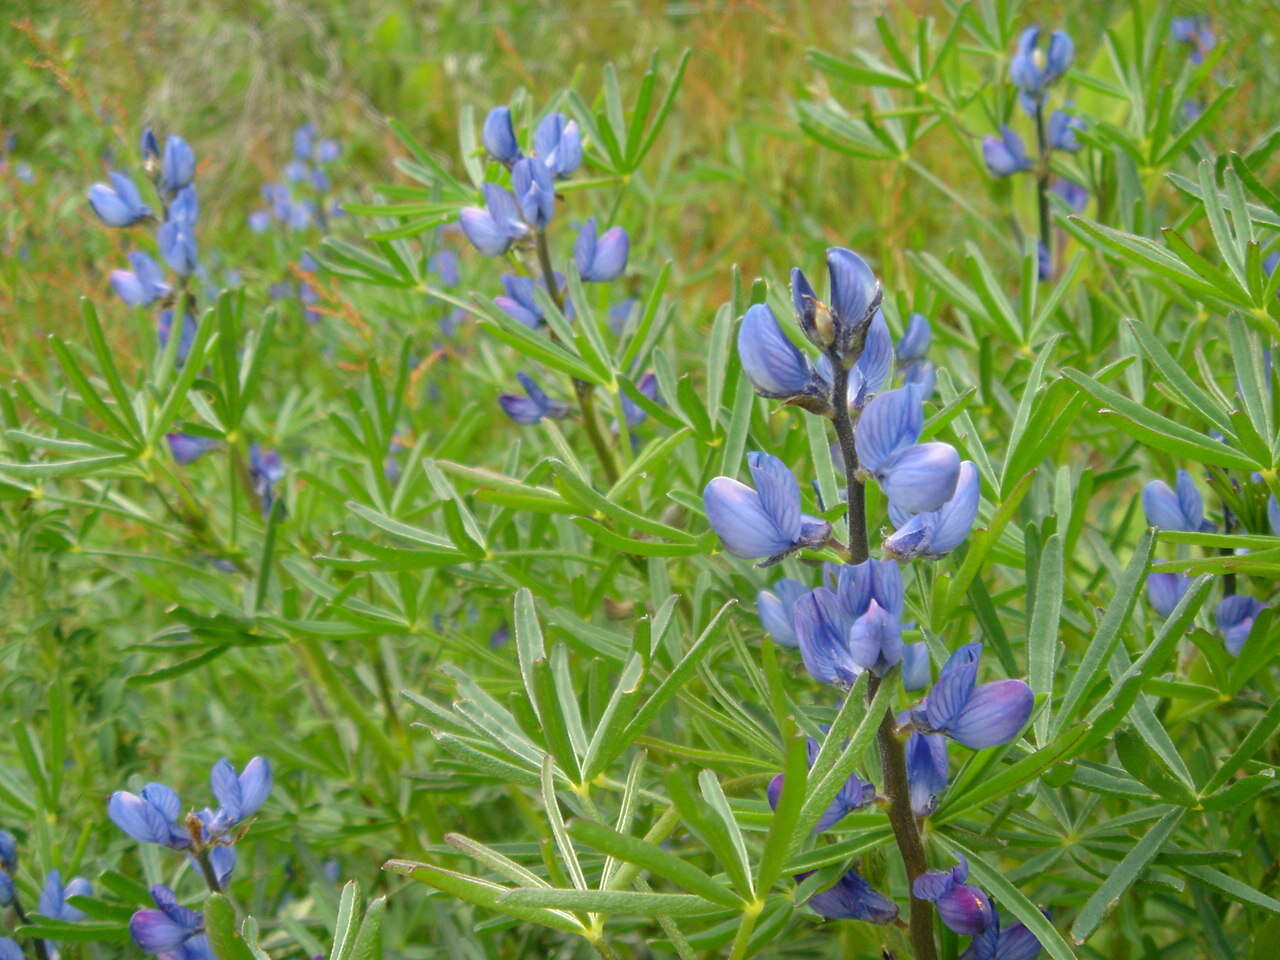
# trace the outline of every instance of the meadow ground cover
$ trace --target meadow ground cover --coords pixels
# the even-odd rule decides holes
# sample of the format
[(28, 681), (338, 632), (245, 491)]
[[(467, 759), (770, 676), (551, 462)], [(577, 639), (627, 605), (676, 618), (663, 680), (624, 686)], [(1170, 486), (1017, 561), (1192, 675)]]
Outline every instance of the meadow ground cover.
[(0, 960), (155, 956), (169, 960), (821, 957), (971, 960), (1273, 958), (1280, 925), (1276, 580), (1280, 563), (1280, 402), (1272, 354), (1280, 329), (1280, 16), (1268, 5), (1024, 4), (635, 3), (555, 4), (51, 4), (5, 13), (0, 111), (0, 659), (6, 729), (0, 759)]

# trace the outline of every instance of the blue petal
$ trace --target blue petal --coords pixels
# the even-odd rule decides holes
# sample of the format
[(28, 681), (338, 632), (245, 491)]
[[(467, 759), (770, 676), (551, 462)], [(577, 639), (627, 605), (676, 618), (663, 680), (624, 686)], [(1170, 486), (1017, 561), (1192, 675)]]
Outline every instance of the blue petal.
[(774, 593), (769, 591), (760, 591), (757, 596), (757, 608), (762, 627), (778, 645), (788, 647), (795, 647), (798, 643), (792, 623), (792, 610), (786, 602)]
[(191, 148), (183, 138), (172, 134), (167, 138), (161, 163), (161, 174), (164, 187), (170, 193), (175, 193), (192, 182), (196, 168), (195, 156)]
[(938, 800), (948, 784), (948, 751), (946, 737), (940, 734), (926, 734), (914, 731), (909, 736), (906, 748), (906, 761), (910, 796), (913, 811), (917, 817), (929, 816), (936, 807)]
[(971, 643), (962, 646), (953, 652), (941, 670), (937, 681), (926, 699), (925, 714), (928, 725), (934, 730), (946, 730), (953, 723), (971, 695), (975, 685), (982, 643)]
[(899, 452), (875, 474), (891, 504), (911, 513), (919, 513), (937, 510), (952, 497), (955, 492), (959, 476), (960, 460), (955, 448), (943, 442), (935, 441), (916, 445)]
[(880, 924), (891, 923), (898, 915), (898, 906), (875, 890), (861, 877), (853, 871), (848, 871), (834, 886), (811, 897), (807, 903), (817, 914), (830, 919), (857, 919)]
[(738, 349), (743, 368), (758, 394), (770, 398), (788, 398), (805, 393), (814, 376), (811, 364), (781, 330), (771, 309), (766, 304), (756, 304), (747, 310), (738, 333)]
[(137, 306), (142, 305), (146, 302), (144, 289), (139, 277), (134, 272), (116, 269), (110, 273), (110, 283), (117, 295), (129, 306)]
[(710, 481), (704, 490), (703, 499), (708, 520), (727, 550), (736, 556), (747, 559), (772, 557), (785, 552), (793, 545), (791, 539), (781, 535), (764, 509), (755, 490), (730, 477), (717, 477)]
[(871, 670), (878, 676), (882, 676), (902, 659), (903, 649), (900, 626), (896, 617), (873, 600), (864, 615), (856, 620), (850, 628), (848, 642), (850, 657), (859, 667)]
[(1069, 68), (1074, 58), (1074, 45), (1072, 40), (1066, 32), (1058, 30), (1051, 35), (1047, 53), (1045, 70), (1046, 82), (1050, 82), (1064, 75)]
[(855, 437), (856, 451), (862, 468), (874, 472), (880, 470), (902, 451), (916, 443), (923, 425), (923, 406), (914, 387), (907, 386), (879, 394), (868, 403), (857, 423)]
[(539, 423), (545, 414), (546, 410), (542, 405), (527, 397), (514, 394), (501, 394), (498, 398), (498, 403), (506, 415), (514, 422), (521, 425), (533, 425)]
[(839, 569), (837, 583), (837, 593), (846, 615), (851, 622), (865, 614), (872, 599), (874, 574), (870, 559), (861, 563), (842, 565)]
[(975, 886), (957, 882), (943, 895), (936, 900), (936, 907), (940, 918), (949, 929), (962, 936), (974, 936), (980, 934), (993, 922), (993, 908), (986, 894)]
[(153, 954), (177, 950), (191, 935), (191, 931), (168, 916), (164, 911), (157, 909), (143, 909), (135, 912), (129, 922), (129, 930), (134, 940), (143, 951)]
[(989, 683), (976, 687), (947, 729), (948, 734), (963, 745), (975, 750), (1009, 743), (1020, 733), (1028, 718), (1034, 705), (1034, 696), (1029, 686), (1021, 680), (1010, 679)]
[(616, 226), (606, 231), (599, 239), (588, 275), (584, 275), (582, 279), (593, 282), (610, 282), (622, 274), (626, 268), (629, 252), (629, 236), (622, 227)]
[(1182, 514), (1186, 530), (1192, 531), (1199, 530), (1204, 518), (1203, 500), (1189, 473), (1184, 470), (1178, 470), (1176, 478), (1176, 495), (1179, 507)]
[(509, 107), (500, 106), (492, 109), (487, 115), (482, 128), (482, 141), (489, 154), (499, 162), (509, 166), (520, 158), (521, 154), (514, 131)]
[(882, 313), (877, 311), (869, 328), (863, 350), (856, 363), (850, 372), (848, 401), (855, 409), (864, 406), (868, 397), (881, 391), (889, 379), (892, 368), (894, 353), (893, 341)]
[(255, 756), (245, 766), (239, 777), (240, 795), (240, 811), (242, 819), (253, 815), (259, 810), (272, 789), (273, 781), (271, 765), (265, 757)]
[(459, 216), (459, 224), (465, 236), (480, 253), (487, 256), (497, 256), (506, 252), (511, 242), (507, 233), (498, 226), (487, 210), (475, 207), (466, 207), (461, 210)]
[[(831, 287), (831, 308), (837, 319), (837, 324), (846, 330), (857, 328), (865, 321), (878, 300), (880, 285), (874, 273), (866, 262), (857, 254), (845, 248), (834, 247), (827, 250), (827, 263)], [(838, 342), (844, 338), (837, 336)]]
[(912, 691), (923, 689), (927, 687), (931, 678), (930, 661), (927, 645), (923, 642), (918, 642), (905, 645), (903, 649), (903, 665), (902, 682), (905, 690)]
[(236, 824), (241, 818), (241, 800), (239, 779), (235, 769), (228, 759), (222, 758), (213, 765), (210, 779), (212, 792), (220, 807), (220, 812), (229, 824)]
[(1149, 601), (1154, 609), (1163, 617), (1168, 618), (1190, 585), (1190, 578), (1172, 573), (1151, 573), (1147, 580), (1147, 592)]
[(901, 364), (907, 364), (924, 359), (930, 346), (931, 340), (931, 328), (928, 320), (923, 314), (913, 313), (910, 317), (907, 328), (897, 346), (896, 351), (896, 359)]
[(794, 612), (794, 627), (802, 657), (807, 670), (817, 681), (844, 687), (850, 686), (862, 670), (851, 659), (846, 638), (845, 620), (837, 598), (830, 590), (820, 587), (798, 600)]
[(1178, 497), (1166, 483), (1160, 480), (1154, 480), (1147, 484), (1143, 490), (1142, 499), (1144, 511), (1148, 525), (1156, 527), (1160, 529), (1178, 531), (1187, 529)]
[(125, 791), (116, 791), (110, 798), (108, 804), (108, 814), (110, 819), (127, 834), (137, 841), (161, 844), (168, 844), (170, 836), (170, 822), (161, 811), (141, 797)]
[(780, 537), (785, 538), (788, 544), (793, 543), (800, 537), (801, 529), (800, 494), (798, 484), (793, 474), (779, 458), (757, 451), (748, 454), (747, 458), (761, 506), (772, 522)]

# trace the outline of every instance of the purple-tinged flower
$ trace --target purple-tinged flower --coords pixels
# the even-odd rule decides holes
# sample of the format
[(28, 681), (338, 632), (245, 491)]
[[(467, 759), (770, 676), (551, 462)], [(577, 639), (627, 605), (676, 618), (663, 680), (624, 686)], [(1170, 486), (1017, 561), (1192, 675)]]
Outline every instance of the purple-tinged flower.
[(15, 941), (7, 937), (0, 937), (0, 960), (26, 960), (21, 948)]
[(1180, 601), (1190, 585), (1191, 581), (1189, 577), (1172, 573), (1151, 573), (1147, 579), (1147, 591), (1148, 599), (1154, 609), (1163, 617), (1168, 617)]
[(487, 256), (499, 256), (506, 253), (513, 244), (525, 237), (530, 230), (522, 220), (515, 199), (510, 192), (494, 184), (486, 183), (483, 188), (486, 208), (468, 207), (460, 211), (459, 224), (465, 235), (480, 253)]
[(1215, 611), (1215, 621), (1218, 627), (1223, 632), (1226, 649), (1234, 656), (1238, 656), (1250, 634), (1256, 618), (1268, 606), (1255, 598), (1239, 594), (1233, 594), (1225, 597), (1220, 601)]
[(904, 611), (905, 595), (899, 566), (891, 561), (881, 561), (870, 558), (860, 563), (840, 565), (836, 570), (836, 591), (847, 620), (850, 624), (867, 613), (873, 601), (881, 608), (900, 619)]
[(149, 888), (157, 909), (142, 909), (135, 912), (129, 922), (130, 933), (140, 949), (163, 960), (213, 960), (213, 955), (203, 934), (203, 918), (201, 914), (179, 904), (174, 893), (169, 887), (159, 884)]
[(1053, 263), (1048, 246), (1042, 241), (1037, 241), (1037, 277), (1042, 282), (1047, 282), (1053, 279), (1054, 271)]
[(1083, 211), (1088, 203), (1089, 195), (1087, 189), (1080, 184), (1067, 178), (1060, 178), (1055, 179), (1052, 189), (1067, 205), (1070, 209), (1077, 213)]
[(609, 282), (621, 275), (627, 264), (629, 249), (629, 238), (625, 229), (617, 226), (610, 228), (597, 238), (596, 222), (593, 216), (581, 225), (574, 250), (574, 259), (579, 275), (584, 282)]
[[(185, 362), (192, 346), (198, 329), (197, 322), (193, 314), (185, 313), (176, 351), (176, 362), (179, 367)], [(156, 323), (158, 344), (161, 350), (166, 349), (171, 334), (173, 323), (173, 310), (165, 309), (159, 315)]]
[(271, 220), (271, 211), (265, 208), (256, 210), (250, 213), (247, 219), (248, 224), (251, 230), (256, 233), (260, 233), (265, 231), (269, 228)]
[(559, 179), (573, 173), (581, 164), (583, 155), (581, 135), (577, 122), (569, 120), (558, 111), (549, 114), (539, 123), (534, 132), (534, 147), (538, 158), (553, 177)]
[(1142, 503), (1148, 525), (1164, 530), (1179, 531), (1208, 531), (1214, 529), (1214, 525), (1204, 519), (1203, 500), (1189, 473), (1184, 470), (1178, 470), (1174, 490), (1161, 480), (1152, 481), (1143, 488)]
[(794, 610), (796, 602), (803, 596), (809, 592), (809, 588), (794, 579), (784, 577), (775, 582), (770, 590), (760, 591), (757, 595), (757, 610), (762, 627), (778, 645), (786, 647), (795, 647), (799, 644), (794, 628)]
[(110, 796), (107, 810), (109, 818), (128, 835), (139, 842), (153, 843), (179, 850), (189, 848), (191, 841), (189, 834), (177, 822), (181, 812), (180, 798), (172, 789), (160, 783), (147, 783), (139, 795), (125, 791), (117, 791)]
[[(896, 919), (899, 911), (895, 903), (875, 890), (856, 871), (850, 870), (832, 887), (811, 897), (807, 903), (815, 912), (827, 919), (856, 919), (878, 924), (887, 924)], [(801, 881), (810, 874), (801, 874), (796, 879)]]
[(19, 860), (17, 841), (13, 834), (8, 831), (0, 830), (0, 870), (12, 875), (16, 872)]
[[(504, 294), (494, 298), (494, 304), (514, 319), (531, 329), (537, 329), (544, 321), (543, 308), (538, 302), (534, 290), (539, 287), (546, 289), (544, 280), (540, 279), (535, 281), (531, 278), (513, 274), (503, 274), (501, 278)], [(559, 291), (563, 297), (563, 279), (558, 273), (555, 278)], [(566, 316), (571, 316), (571, 309), (566, 302)]]
[(816, 401), (824, 399), (827, 387), (811, 362), (783, 333), (768, 304), (755, 304), (746, 311), (738, 333), (738, 350), (743, 369), (758, 394), (766, 398), (790, 400), (800, 398)]
[(962, 960), (1033, 960), (1041, 951), (1041, 945), (1033, 933), (1020, 922), (1001, 928), (998, 912), (993, 907), (991, 920), (985, 929), (973, 939), (968, 950), (962, 956)]
[(1171, 26), (1172, 35), (1177, 41), (1190, 47), (1189, 56), (1192, 63), (1198, 65), (1202, 63), (1208, 53), (1216, 44), (1216, 36), (1210, 21), (1204, 17), (1181, 17), (1173, 19)]
[(849, 654), (854, 663), (878, 676), (884, 676), (892, 667), (901, 662), (904, 646), (901, 637), (901, 626), (897, 616), (882, 607), (872, 599), (866, 613), (853, 622), (848, 633)]
[(528, 395), (524, 397), (514, 394), (503, 394), (498, 397), (498, 403), (510, 419), (520, 425), (535, 425), (543, 419), (562, 419), (570, 414), (571, 408), (568, 404), (561, 401), (552, 400), (531, 377), (523, 373), (518, 373), (517, 378)]
[(194, 232), (190, 224), (177, 220), (170, 220), (162, 223), (157, 232), (157, 241), (162, 255), (168, 266), (181, 276), (188, 276), (198, 269), (198, 254)]
[(855, 444), (862, 469), (880, 484), (892, 506), (907, 513), (923, 513), (938, 510), (954, 495), (960, 471), (960, 460), (955, 448), (943, 442), (917, 443), (923, 424), (923, 409), (917, 386), (907, 386), (878, 394), (867, 405), (857, 425)]
[(1062, 110), (1056, 110), (1051, 114), (1048, 124), (1048, 139), (1051, 148), (1074, 154), (1079, 151), (1082, 145), (1076, 133), (1084, 128), (1084, 122), (1081, 118), (1072, 115)]
[(224, 758), (216, 762), (211, 769), (211, 790), (220, 805), (207, 824), (206, 842), (212, 842), (258, 811), (270, 792), (272, 785), (272, 771), (269, 763), (263, 756), (254, 756), (245, 766), (243, 771), (238, 774), (229, 760)]
[[(834, 826), (850, 812), (867, 806), (875, 800), (875, 788), (873, 784), (862, 779), (855, 773), (850, 776), (841, 787), (834, 799), (812, 830), (813, 835), (821, 834)], [(767, 789), (767, 795), (771, 808), (776, 810), (785, 784), (785, 777), (780, 774), (771, 781)], [(809, 768), (811, 768), (820, 750), (820, 742), (810, 737), (806, 744)]]
[(165, 435), (173, 459), (180, 465), (188, 465), (218, 447), (217, 441), (208, 437), (172, 432)]
[(296, 128), (293, 134), (293, 153), (295, 158), (300, 161), (304, 161), (310, 158), (313, 152), (313, 147), (316, 128), (312, 123), (307, 122)]
[(960, 465), (954, 492), (951, 497), (936, 510), (911, 515), (890, 504), (890, 515), (897, 529), (884, 541), (884, 549), (887, 556), (903, 560), (911, 560), (919, 557), (940, 558), (958, 547), (968, 536), (977, 517), (981, 482), (975, 466), (971, 461), (963, 461)]
[(443, 287), (452, 287), (457, 286), (461, 279), (458, 255), (450, 249), (442, 249), (431, 256), (428, 261), (428, 270), (438, 276)]
[(551, 172), (545, 165), (532, 158), (523, 158), (512, 167), (512, 184), (515, 198), (524, 222), (536, 230), (544, 230), (554, 215), (555, 190)]
[(866, 667), (854, 660), (849, 641), (851, 619), (835, 593), (825, 587), (820, 587), (796, 599), (793, 612), (793, 626), (805, 668), (816, 681), (848, 689)]
[(323, 193), (329, 190), (331, 186), (331, 181), (328, 175), (324, 170), (317, 168), (313, 168), (310, 172), (309, 178), (312, 189), (319, 193)]
[(901, 365), (909, 365), (925, 359), (931, 344), (931, 329), (928, 319), (921, 313), (912, 313), (909, 319), (907, 327), (896, 347), (896, 360)]
[(1000, 125), (1000, 137), (990, 136), (984, 138), (982, 146), (984, 160), (990, 173), (997, 178), (1002, 178), (1030, 170), (1032, 165), (1024, 144), (1019, 135), (1006, 125)]
[(968, 863), (964, 857), (960, 857), (956, 866), (948, 871), (929, 870), (917, 877), (913, 885), (913, 894), (917, 899), (934, 902), (944, 924), (952, 931), (963, 936), (975, 936), (983, 932), (993, 922), (994, 910), (988, 897), (977, 887), (966, 883), (968, 876)]
[[(645, 410), (624, 393), (619, 396), (625, 420), (629, 428), (635, 428), (644, 422), (648, 416)], [(636, 388), (643, 396), (655, 402), (659, 402), (659, 388), (656, 376), (653, 372), (646, 372), (635, 383)]]
[(10, 872), (4, 870), (0, 870), (0, 909), (8, 907), (14, 902), (15, 896), (15, 892), (14, 883)]
[(936, 808), (939, 798), (948, 785), (948, 750), (946, 737), (939, 734), (925, 734), (913, 730), (908, 737), (905, 750), (909, 792), (913, 813), (918, 817), (930, 816)]
[(329, 163), (337, 159), (340, 154), (340, 144), (336, 139), (330, 138), (323, 138), (315, 146), (313, 154), (314, 158), (318, 163), (325, 164)]
[(741, 558), (764, 558), (764, 566), (775, 562), (797, 549), (820, 546), (828, 540), (832, 528), (827, 521), (801, 514), (799, 486), (794, 476), (782, 461), (763, 452), (751, 452), (747, 458), (756, 489), (724, 475), (713, 479), (704, 488), (703, 500), (708, 519), (728, 551)]
[(277, 451), (264, 449), (255, 443), (249, 446), (249, 470), (255, 494), (260, 499), (264, 516), (269, 514), (275, 501), (275, 487), (283, 479), (285, 472), (282, 460)]
[(67, 922), (77, 922), (84, 919), (85, 913), (66, 902), (69, 897), (78, 896), (92, 896), (92, 885), (82, 877), (74, 877), (63, 886), (60, 871), (53, 869), (46, 874), (46, 879), (38, 901), (37, 912), (46, 917)]
[(168, 210), (168, 219), (172, 221), (178, 221), (193, 227), (198, 218), (199, 210), (197, 189), (194, 184), (189, 184), (177, 192)]
[(151, 215), (150, 209), (142, 203), (140, 194), (130, 178), (120, 172), (112, 171), (108, 175), (111, 184), (97, 183), (91, 186), (88, 192), (88, 199), (94, 211), (104, 224), (113, 227), (127, 227), (146, 219)]
[(148, 254), (140, 251), (129, 252), (128, 258), (133, 270), (113, 270), (110, 275), (110, 282), (117, 295), (129, 306), (144, 306), (169, 295), (171, 288), (164, 281), (163, 271)]
[(1066, 73), (1074, 57), (1074, 43), (1065, 31), (1054, 31), (1050, 37), (1047, 50), (1039, 48), (1040, 28), (1033, 26), (1025, 30), (1020, 37), (1017, 50), (1010, 63), (1010, 78), (1024, 97), (1034, 102), (1041, 100), (1047, 88)]
[(170, 135), (166, 140), (160, 166), (161, 184), (168, 195), (174, 195), (193, 181), (196, 170), (196, 160), (193, 150), (181, 136)]
[(830, 305), (821, 302), (804, 273), (798, 268), (793, 268), (791, 275), (792, 299), (799, 325), (811, 343), (823, 350), (832, 349), (841, 357), (846, 366), (852, 365), (861, 355), (868, 329), (880, 305), (882, 293), (878, 279), (863, 258), (847, 248), (833, 247), (825, 251), (830, 287)]
[(927, 644), (923, 642), (918, 642), (903, 645), (903, 663), (902, 682), (904, 690), (911, 691), (921, 690), (927, 687), (931, 679), (931, 664)]
[(943, 667), (935, 684), (923, 702), (912, 710), (912, 722), (921, 733), (943, 733), (965, 746), (975, 750), (1004, 744), (1013, 740), (1023, 728), (1034, 705), (1034, 696), (1027, 683), (1013, 678), (975, 686), (982, 643), (970, 643), (956, 650)]
[(482, 127), (482, 142), (487, 152), (493, 159), (509, 168), (522, 157), (513, 126), (510, 109), (504, 105), (493, 108), (487, 115)]
[(888, 382), (893, 365), (894, 347), (891, 334), (881, 312), (877, 310), (867, 332), (861, 353), (849, 372), (847, 401), (851, 410), (860, 411), (872, 396), (880, 392)]

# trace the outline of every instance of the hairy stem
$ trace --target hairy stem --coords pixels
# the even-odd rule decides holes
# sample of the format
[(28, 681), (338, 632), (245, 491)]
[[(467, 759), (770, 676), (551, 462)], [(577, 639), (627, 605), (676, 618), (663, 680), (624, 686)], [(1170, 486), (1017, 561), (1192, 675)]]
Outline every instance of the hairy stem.
[(1037, 189), (1039, 236), (1045, 252), (1045, 258), (1052, 273), (1053, 256), (1049, 200), (1050, 156), (1042, 101), (1036, 103), (1035, 120), (1038, 147), (1037, 172)]
[[(888, 712), (877, 732), (877, 744), (883, 770), (885, 792), (889, 801), (889, 819), (910, 887), (927, 868), (924, 847), (910, 802), (904, 743), (897, 735), (894, 713)], [(855, 479), (858, 463), (854, 442), (854, 430), (847, 402), (848, 373), (839, 357), (833, 355), (834, 422), (843, 460), (848, 488), (848, 520), (850, 561), (858, 564), (869, 557), (865, 505), (865, 487)], [(936, 944), (933, 937), (932, 905), (911, 895), (909, 902), (909, 934), (916, 960), (937, 960)], [(868, 704), (873, 699), (882, 681), (873, 675), (867, 689)]]
[(847, 402), (848, 384), (848, 371), (839, 357), (833, 353), (831, 357), (833, 370), (833, 389), (834, 423), (844, 465), (847, 488), (848, 545), (849, 563), (861, 563), (870, 557), (865, 512), (865, 485), (856, 478), (858, 460), (854, 444), (854, 429)]
[[(601, 428), (595, 410), (593, 384), (574, 377), (573, 383), (586, 433), (608, 482), (612, 485), (617, 482), (619, 475), (613, 452)], [(548, 294), (559, 309), (563, 310), (564, 301), (556, 281), (545, 230), (537, 230), (536, 235), (536, 254)]]
[(222, 889), (211, 863), (210, 848), (203, 848), (193, 856), (200, 867), (207, 886), (212, 893), (222, 893)]

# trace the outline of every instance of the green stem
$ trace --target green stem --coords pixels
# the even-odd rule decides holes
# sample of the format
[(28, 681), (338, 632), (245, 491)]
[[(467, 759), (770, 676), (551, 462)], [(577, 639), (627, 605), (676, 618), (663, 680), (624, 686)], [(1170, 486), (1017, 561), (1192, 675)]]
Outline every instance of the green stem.
[[(612, 486), (619, 478), (618, 468), (611, 449), (600, 426), (595, 410), (593, 391), (593, 385), (574, 377), (573, 383), (586, 433), (608, 482)], [(563, 311), (564, 301), (555, 278), (555, 272), (551, 261), (546, 231), (539, 229), (536, 233), (536, 253), (547, 291), (558, 309)]]

